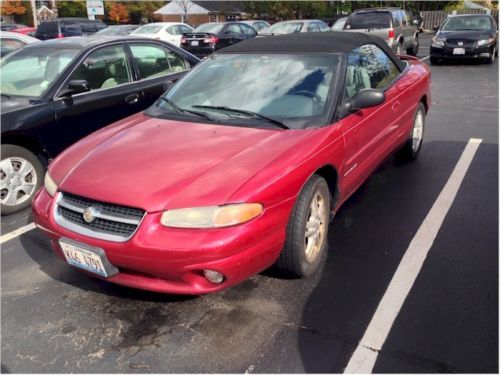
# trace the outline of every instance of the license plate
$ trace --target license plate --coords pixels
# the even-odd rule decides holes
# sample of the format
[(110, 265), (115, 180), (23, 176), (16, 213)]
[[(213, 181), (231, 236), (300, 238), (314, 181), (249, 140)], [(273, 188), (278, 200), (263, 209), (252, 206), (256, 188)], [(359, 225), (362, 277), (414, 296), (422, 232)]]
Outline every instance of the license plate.
[(456, 55), (465, 55), (465, 49), (463, 48), (454, 48), (453, 50), (453, 54)]
[(102, 249), (79, 243), (66, 239), (60, 239), (59, 243), (68, 263), (68, 264), (104, 277), (108, 277), (117, 273), (118, 269), (110, 264), (104, 252)]
[(199, 41), (191, 41), (191, 46), (198, 46), (199, 45)]

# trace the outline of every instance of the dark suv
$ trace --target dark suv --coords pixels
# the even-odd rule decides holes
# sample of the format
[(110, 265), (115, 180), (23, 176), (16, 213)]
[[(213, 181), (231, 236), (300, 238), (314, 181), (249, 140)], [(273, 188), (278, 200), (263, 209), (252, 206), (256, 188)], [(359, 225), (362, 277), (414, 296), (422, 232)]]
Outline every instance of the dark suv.
[(405, 53), (416, 56), (418, 52), (419, 45), (418, 38), (419, 30), (409, 15), (403, 10), (396, 8), (373, 8), (357, 10), (349, 16), (344, 27), (344, 31), (350, 31), (361, 32), (378, 36), (385, 40), (395, 53), (400, 54)]
[(108, 26), (100, 20), (91, 20), (84, 18), (61, 18), (43, 22), (39, 25), (35, 34), (35, 37), (41, 40), (52, 39), (73, 36), (85, 36), (94, 34)]

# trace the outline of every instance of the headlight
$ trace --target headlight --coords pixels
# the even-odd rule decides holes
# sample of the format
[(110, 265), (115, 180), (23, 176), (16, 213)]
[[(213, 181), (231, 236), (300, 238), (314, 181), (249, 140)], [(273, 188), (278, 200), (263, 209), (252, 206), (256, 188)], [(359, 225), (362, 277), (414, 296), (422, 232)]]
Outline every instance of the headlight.
[(490, 39), (479, 40), (477, 43), (478, 46), (486, 45), (492, 43), (494, 40), (494, 38), (488, 38)]
[(56, 192), (58, 187), (57, 185), (51, 177), (48, 172), (45, 175), (44, 182), (44, 186), (46, 190), (49, 194), (50, 196), (54, 196)]
[(432, 46), (437, 47), (443, 47), (444, 45), (445, 39), (437, 38), (439, 37), (435, 37), (433, 38), (432, 39)]
[(232, 226), (246, 222), (256, 217), (261, 214), (263, 210), (263, 205), (256, 203), (244, 203), (242, 204), (232, 204), (221, 206), (199, 207), (195, 208), (175, 209), (164, 212), (161, 217), (161, 224), (168, 227), (187, 228), (212, 228)]

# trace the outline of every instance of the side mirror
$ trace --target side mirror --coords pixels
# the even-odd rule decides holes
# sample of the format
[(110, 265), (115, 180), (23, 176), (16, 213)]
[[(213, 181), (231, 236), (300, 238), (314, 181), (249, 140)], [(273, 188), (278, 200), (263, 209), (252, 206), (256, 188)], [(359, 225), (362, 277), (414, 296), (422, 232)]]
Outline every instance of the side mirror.
[(385, 94), (382, 90), (374, 89), (362, 89), (353, 97), (347, 105), (346, 110), (352, 113), (362, 109), (371, 107), (376, 106), (382, 104), (385, 100)]
[(70, 97), (73, 95), (81, 93), (90, 91), (90, 86), (88, 81), (84, 80), (72, 80), (68, 82), (67, 88), (63, 89), (60, 94), (59, 96), (62, 97)]
[(439, 29), (439, 25), (437, 25), (433, 27), (433, 31), (437, 32)]

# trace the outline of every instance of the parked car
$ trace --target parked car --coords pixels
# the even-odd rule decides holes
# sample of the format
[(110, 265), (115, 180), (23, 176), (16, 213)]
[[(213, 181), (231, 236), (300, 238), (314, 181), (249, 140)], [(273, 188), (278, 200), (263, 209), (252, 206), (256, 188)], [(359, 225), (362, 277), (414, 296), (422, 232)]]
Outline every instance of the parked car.
[(348, 17), (343, 17), (339, 19), (331, 26), (332, 31), (343, 31)]
[(8, 54), (28, 44), (39, 42), (39, 40), (35, 38), (26, 35), (13, 32), (4, 31), (0, 31), (0, 57), (3, 57)]
[(498, 27), (494, 18), (489, 15), (481, 14), (451, 15), (445, 20), (437, 32), (436, 36), (432, 39), (430, 51), (430, 61), (434, 64), (444, 60), (462, 58), (470, 58), (481, 59), (491, 64), (498, 55)]
[(2, 138), (1, 157), (1, 215), (10, 214), (28, 206), (36, 190), (42, 184), (44, 169), (47, 163), (64, 149), (79, 139), (104, 126), (148, 107), (164, 92), (166, 81), (175, 81), (200, 60), (186, 52), (165, 42), (142, 38), (95, 36), (87, 36), (52, 40), (28, 45), (4, 58), (0, 64), (0, 77)]
[(270, 27), (269, 23), (266, 22), (261, 20), (243, 20), (245, 21), (240, 21), (250, 26), (257, 31), (257, 33), (265, 32)]
[(23, 24), (5, 23), (0, 23), (0, 30), (3, 31), (13, 31), (17, 29), (21, 29), (29, 27)]
[(295, 33), (308, 32), (322, 32), (331, 31), (327, 24), (322, 21), (318, 20), (293, 20), (289, 21), (284, 21), (278, 22), (274, 24), (265, 32), (260, 35), (267, 36), (287, 34)]
[(17, 28), (12, 30), (12, 32), (20, 33), (26, 35), (34, 37), (36, 32), (37, 27), (25, 27), (23, 28)]
[(144, 37), (148, 37), (168, 42), (176, 46), (180, 47), (182, 35), (193, 31), (192, 27), (188, 25), (183, 23), (167, 22), (159, 22), (155, 23), (152, 23), (139, 27), (130, 34)]
[(423, 32), (423, 27), (424, 19), (420, 13), (416, 11), (409, 10), (405, 10), (406, 14), (410, 17), (412, 24), (420, 31), (418, 32)]
[(137, 25), (132, 25), (128, 24), (130, 25), (113, 25), (99, 31), (95, 34), (102, 35), (128, 35), (135, 30), (141, 26)]
[(344, 29), (348, 31), (362, 32), (380, 37), (386, 41), (396, 54), (401, 54), (405, 52), (410, 55), (416, 56), (419, 48), (418, 31), (417, 27), (413, 25), (410, 19), (403, 10), (396, 8), (373, 8), (357, 10), (350, 15), (347, 20)]
[[(70, 264), (108, 281), (133, 287), (171, 293), (194, 294), (214, 292), (236, 284), (274, 264), (299, 277), (311, 275), (318, 270), (326, 252), (330, 218), (382, 162), (393, 153), (404, 160), (415, 160), (421, 149), (426, 115), (430, 102), (430, 70), (425, 64), (410, 56), (398, 59), (381, 39), (364, 34), (330, 32), (313, 35), (306, 33), (248, 40), (220, 50), (190, 72), (146, 111), (110, 126), (77, 143), (50, 164), (44, 186), (33, 201), (33, 215), (36, 223), (52, 241), (55, 252)], [(227, 84), (238, 80), (238, 90)]]
[(60, 38), (74, 36), (81, 36), (92, 35), (107, 27), (105, 23), (99, 20), (90, 20), (86, 18), (61, 18), (42, 22), (41, 22), (36, 31), (35, 37), (41, 40)]
[(206, 23), (199, 26), (189, 33), (184, 34), (181, 40), (181, 47), (199, 57), (205, 57), (211, 54), (218, 49), (240, 42), (244, 40), (254, 38), (257, 34), (256, 30), (244, 23), (240, 22), (217, 22), (213, 23)]

